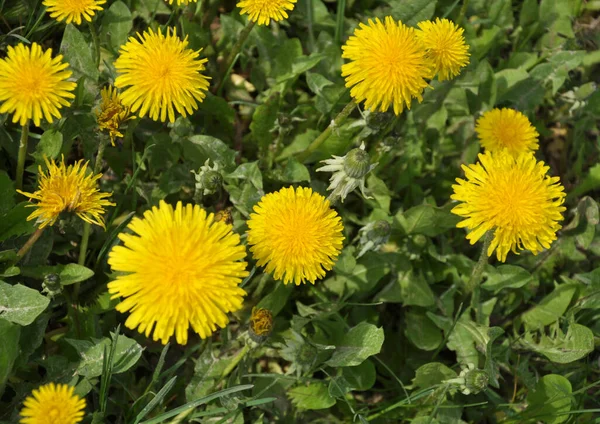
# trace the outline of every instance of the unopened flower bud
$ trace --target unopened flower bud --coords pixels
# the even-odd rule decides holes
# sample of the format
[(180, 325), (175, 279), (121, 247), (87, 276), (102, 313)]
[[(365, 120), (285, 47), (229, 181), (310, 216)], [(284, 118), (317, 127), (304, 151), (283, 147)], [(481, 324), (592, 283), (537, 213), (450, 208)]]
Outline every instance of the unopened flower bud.
[(62, 287), (60, 283), (60, 275), (52, 273), (44, 276), (42, 284), (42, 292), (47, 294), (51, 298), (57, 295), (62, 291)]
[(469, 394), (476, 394), (481, 392), (487, 388), (489, 381), (489, 377), (488, 373), (483, 370), (479, 369), (474, 369), (468, 371), (465, 376), (465, 383), (464, 385)]
[(223, 177), (219, 172), (210, 170), (212, 171), (205, 172), (201, 177), (201, 185), (207, 190), (214, 192), (218, 191), (221, 187), (223, 182)]
[(389, 236), (391, 231), (391, 227), (388, 221), (384, 220), (380, 220), (375, 222), (372, 228), (368, 234), (369, 239), (374, 242), (379, 244), (386, 241)]
[(349, 177), (357, 179), (364, 177), (370, 170), (370, 158), (368, 153), (364, 150), (360, 148), (356, 148), (349, 151), (345, 157), (344, 164), (344, 170)]

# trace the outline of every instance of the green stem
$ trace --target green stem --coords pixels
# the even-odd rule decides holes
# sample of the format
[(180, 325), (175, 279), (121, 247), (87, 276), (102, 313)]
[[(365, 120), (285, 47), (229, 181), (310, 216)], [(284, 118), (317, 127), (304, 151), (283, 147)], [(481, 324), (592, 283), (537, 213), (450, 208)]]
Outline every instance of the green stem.
[(456, 21), (456, 25), (460, 25), (466, 14), (467, 9), (469, 4), (469, 0), (464, 0), (462, 6), (460, 10), (459, 15)]
[(88, 25), (92, 39), (92, 43), (94, 48), (95, 58), (94, 56), (95, 64), (96, 68), (98, 68), (100, 63), (100, 46), (99, 41), (98, 34), (94, 25), (93, 22), (88, 22)]
[(333, 129), (339, 127), (348, 117), (357, 105), (353, 100), (351, 100), (322, 133), (303, 151), (298, 153), (297, 159), (301, 162), (307, 159), (313, 152), (319, 148), (330, 135)]
[(27, 149), (29, 130), (29, 121), (28, 119), (22, 127), (20, 142), (19, 146), (17, 167), (16, 174), (16, 190), (22, 190), (23, 186), (23, 177), (26, 157), (27, 155)]
[(482, 324), (483, 319), (483, 315), (481, 299), (481, 291), (480, 284), (483, 272), (488, 262), (488, 256), (487, 252), (493, 237), (493, 231), (488, 231), (484, 236), (482, 249), (478, 260), (474, 268), (471, 276), (465, 288), (466, 288), (467, 293), (471, 293), (471, 308), (476, 311), (476, 319), (477, 323)]
[(42, 234), (44, 230), (44, 228), (38, 228), (30, 237), (27, 241), (18, 252), (16, 262), (20, 261), (27, 253), (33, 246), (38, 239), (39, 239)]
[(225, 66), (226, 71), (217, 88), (216, 92), (219, 97), (224, 85), (230, 74), (241, 51), (243, 46), (247, 39), (250, 33), (255, 25), (255, 21), (249, 21), (245, 28), (243, 29), (238, 38), (230, 53), (229, 54), (225, 63), (226, 67)]
[(243, 358), (250, 350), (250, 346), (249, 343), (246, 343), (243, 348), (229, 364), (225, 369), (221, 377), (221, 380), (225, 379), (235, 368)]
[(336, 26), (334, 38), (336, 45), (341, 44), (341, 40), (344, 29), (344, 20), (346, 5), (346, 0), (338, 0), (336, 16)]
[[(83, 232), (80, 247), (79, 257), (78, 264), (83, 266), (85, 265), (87, 250), (89, 242), (89, 238), (91, 230), (91, 224), (87, 222), (84, 222)], [(102, 138), (99, 145), (98, 150), (95, 161), (94, 168), (94, 175), (100, 173), (102, 166), (102, 162), (105, 149), (108, 143), (108, 139)], [(78, 285), (80, 283), (76, 283), (74, 290), (75, 293), (77, 293), (79, 288)], [(74, 296), (75, 300), (77, 299), (77, 296)]]

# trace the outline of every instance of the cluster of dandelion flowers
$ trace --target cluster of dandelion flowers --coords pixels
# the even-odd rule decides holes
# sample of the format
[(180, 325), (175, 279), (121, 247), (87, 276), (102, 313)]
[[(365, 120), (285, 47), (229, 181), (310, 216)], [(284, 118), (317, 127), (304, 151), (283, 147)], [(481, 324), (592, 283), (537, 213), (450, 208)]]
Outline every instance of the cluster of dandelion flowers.
[(457, 76), (460, 72), (461, 68), (469, 64), (469, 47), (465, 42), (463, 34), (464, 30), (448, 19), (441, 19), (437, 18), (434, 22), (430, 21), (423, 21), (417, 24), (421, 31), (417, 31), (417, 35), (421, 40), (427, 52), (427, 56), (434, 66), (434, 71), (437, 75), (439, 81), (449, 80)]
[(525, 115), (518, 111), (506, 108), (500, 109), (496, 108), (486, 112), (478, 119), (475, 129), (478, 135), (482, 147), (490, 151), (496, 151), (505, 149), (510, 153), (516, 156), (524, 152), (531, 152), (537, 150), (539, 146), (538, 141), (539, 134)]
[(120, 130), (124, 123), (131, 119), (135, 118), (130, 115), (130, 109), (122, 104), (122, 102), (116, 89), (111, 86), (109, 86), (102, 89), (101, 94), (101, 103), (99, 108), (96, 112), (98, 126), (100, 130), (108, 132), (112, 145), (115, 146), (114, 142), (117, 137), (124, 137)]
[(40, 228), (53, 225), (64, 211), (73, 213), (86, 222), (104, 227), (104, 207), (115, 205), (106, 199), (112, 194), (99, 191), (97, 182), (103, 174), (90, 175), (87, 171), (88, 163), (81, 160), (72, 165), (66, 166), (63, 156), (61, 162), (58, 164), (45, 158), (47, 173), (39, 166), (39, 186), (37, 191), (30, 193), (16, 190), (21, 194), (38, 201), (35, 205), (27, 205), (37, 209), (26, 220), (37, 219)]
[(32, 391), (32, 395), (26, 398), (23, 404), (23, 408), (20, 412), (21, 418), (19, 422), (22, 424), (75, 424), (81, 422), (84, 416), (84, 411), (86, 404), (85, 399), (81, 398), (74, 393), (74, 387), (64, 384), (49, 383), (38, 388)]
[(103, 10), (104, 9), (100, 6), (106, 3), (106, 0), (44, 0), (43, 5), (47, 7), (51, 18), (53, 18), (60, 22), (65, 21), (66, 24), (70, 24), (73, 22), (79, 25), (82, 23), (82, 18), (91, 23), (93, 17), (97, 11)]
[(258, 23), (260, 25), (269, 25), (271, 19), (275, 21), (280, 21), (288, 18), (287, 11), (293, 10), (297, 0), (243, 0), (236, 4), (241, 9), (240, 13), (241, 15), (248, 14), (250, 21)]
[(479, 163), (463, 167), (466, 179), (457, 179), (457, 184), (453, 185), (454, 194), (450, 197), (462, 203), (451, 209), (453, 213), (466, 219), (456, 225), (460, 228), (470, 229), (467, 239), (474, 245), (487, 231), (493, 231), (493, 238), (487, 252), (488, 256), (492, 255), (495, 249), (498, 260), (505, 262), (509, 250), (516, 254), (520, 250), (526, 249), (535, 254), (550, 246), (555, 239), (557, 230), (561, 228), (560, 222), (563, 218), (565, 191), (558, 178), (546, 175), (549, 167), (535, 159), (532, 153), (523, 153), (515, 157), (505, 150), (494, 152), (489, 151), (479, 155)]
[(324, 277), (326, 270), (331, 270), (342, 247), (343, 235), (343, 225), (336, 211), (330, 208), (330, 203), (324, 197), (308, 188), (298, 188), (288, 187), (276, 192), (265, 195), (255, 207), (248, 222), (248, 243), (258, 266), (265, 266), (268, 273), (272, 273), (275, 280), (282, 280), (286, 284), (293, 282), (298, 285), (307, 280), (314, 284), (317, 279)]
[(134, 218), (128, 227), (133, 234), (121, 233), (119, 237), (124, 246), (115, 246), (110, 253), (108, 262), (114, 272), (120, 273), (116, 279), (108, 284), (109, 293), (116, 297), (124, 298), (115, 308), (121, 312), (131, 311), (124, 325), (148, 336), (153, 332), (153, 338), (165, 344), (174, 333), (178, 344), (187, 344), (189, 326), (204, 339), (209, 336), (219, 327), (223, 328), (229, 321), (227, 313), (241, 309), (245, 291), (238, 286), (248, 274), (246, 262), (242, 261), (246, 255), (245, 247), (241, 245), (239, 235), (232, 232), (232, 226), (223, 222), (216, 222), (213, 215), (198, 206), (177, 204), (175, 208), (161, 200), (160, 205), (145, 213), (143, 219)]
[(62, 55), (52, 58), (52, 49), (43, 51), (40, 45), (32, 42), (31, 47), (19, 43), (16, 47), (8, 46), (6, 58), (0, 60), (0, 113), (13, 113), (12, 121), (24, 126), (31, 118), (36, 126), (40, 126), (41, 119), (45, 118), (49, 123), (53, 122), (53, 117), (60, 118), (61, 116), (59, 109), (70, 104), (67, 99), (72, 99), (76, 96), (72, 93), (77, 84), (66, 80), (71, 76), (72, 72), (67, 70), (68, 64), (62, 61)]
[(342, 66), (342, 75), (346, 81), (346, 87), (351, 87), (350, 95), (358, 102), (365, 101), (365, 107), (373, 111), (385, 112), (392, 105), (395, 115), (401, 114), (405, 106), (409, 109), (414, 98), (421, 102), (423, 89), (428, 86), (426, 79), (433, 77), (433, 70), (424, 47), (415, 30), (388, 16), (382, 23), (379, 19), (368, 21), (368, 25), (362, 23), (343, 47), (342, 57), (351, 60)]
[(188, 48), (187, 36), (183, 41), (177, 37), (176, 30), (169, 28), (165, 36), (159, 28), (157, 33), (151, 29), (138, 36), (139, 40), (132, 37), (120, 50), (120, 55), (114, 64), (119, 75), (115, 81), (115, 86), (124, 89), (121, 94), (122, 102), (141, 118), (147, 115), (154, 121), (175, 122), (175, 111), (185, 117), (193, 112), (204, 99), (209, 86), (209, 77), (202, 74), (208, 59), (199, 59), (200, 52)]

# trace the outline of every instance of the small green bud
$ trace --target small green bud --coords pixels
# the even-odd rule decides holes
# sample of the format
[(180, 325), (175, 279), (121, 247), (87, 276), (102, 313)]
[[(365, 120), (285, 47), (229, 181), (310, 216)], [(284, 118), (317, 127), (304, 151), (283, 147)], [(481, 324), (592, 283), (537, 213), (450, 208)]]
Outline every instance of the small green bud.
[(364, 150), (360, 148), (355, 148), (348, 152), (344, 160), (344, 170), (347, 175), (352, 178), (358, 179), (364, 177), (370, 170), (370, 158), (368, 153)]
[(47, 293), (49, 297), (53, 297), (57, 295), (62, 291), (62, 287), (60, 283), (60, 276), (57, 274), (51, 273), (53, 274), (48, 274), (44, 276), (44, 279), (42, 283), (42, 292)]
[(427, 237), (421, 234), (416, 234), (412, 239), (412, 240), (416, 247), (423, 248), (427, 245)]
[(479, 369), (474, 369), (468, 371), (465, 376), (465, 387), (469, 394), (476, 394), (481, 392), (487, 388), (489, 381), (489, 377), (488, 373), (483, 370)]
[(210, 170), (202, 174), (200, 183), (203, 188), (212, 192), (218, 191), (221, 187), (223, 183), (223, 178), (221, 174), (217, 171)]
[(380, 221), (375, 222), (373, 228), (369, 231), (368, 236), (369, 240), (377, 243), (381, 243), (385, 241), (390, 234), (391, 230), (391, 227), (388, 221), (382, 220), (378, 220)]

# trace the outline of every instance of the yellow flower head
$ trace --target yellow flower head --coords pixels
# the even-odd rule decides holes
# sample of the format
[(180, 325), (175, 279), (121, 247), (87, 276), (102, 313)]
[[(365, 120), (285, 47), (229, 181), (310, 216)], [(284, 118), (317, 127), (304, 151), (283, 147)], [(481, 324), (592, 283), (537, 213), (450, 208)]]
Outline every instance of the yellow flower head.
[(269, 25), (271, 18), (275, 21), (280, 21), (288, 18), (287, 11), (293, 10), (297, 0), (243, 0), (236, 4), (241, 10), (240, 15), (248, 14), (251, 21), (256, 22), (260, 25)]
[[(183, 5), (187, 5), (190, 3), (195, 3), (198, 1), (196, 0), (176, 0), (176, 2), (178, 6)], [(172, 2), (175, 0), (166, 0), (170, 5), (174, 3)]]
[(136, 117), (130, 115), (130, 109), (123, 105), (118, 93), (111, 85), (102, 89), (101, 93), (102, 101), (99, 108), (96, 112), (97, 120), (99, 129), (109, 132), (111, 143), (114, 147), (114, 141), (116, 137), (123, 137), (123, 135), (120, 131), (120, 127), (127, 121)]
[(40, 228), (53, 225), (63, 211), (73, 213), (86, 222), (104, 227), (103, 215), (105, 206), (115, 206), (105, 198), (110, 197), (111, 193), (103, 193), (98, 190), (97, 183), (103, 174), (87, 175), (87, 164), (81, 160), (67, 167), (62, 156), (61, 163), (57, 165), (54, 161), (45, 160), (48, 171), (44, 172), (40, 165), (39, 170), (39, 189), (33, 193), (16, 190), (21, 194), (40, 201), (34, 205), (29, 205), (37, 209), (26, 220), (37, 219)]
[(430, 59), (434, 65), (434, 69), (440, 81), (448, 80), (457, 76), (460, 72), (461, 68), (469, 64), (469, 55), (468, 51), (469, 47), (465, 42), (463, 34), (463, 29), (459, 27), (450, 20), (437, 18), (435, 22), (429, 21), (423, 21), (417, 24), (421, 30), (416, 32), (419, 38), (421, 39)]
[(266, 272), (273, 273), (275, 280), (282, 280), (286, 284), (293, 282), (298, 285), (307, 280), (314, 284), (316, 280), (325, 276), (326, 270), (331, 270), (342, 247), (343, 237), (342, 233), (343, 227), (341, 220), (336, 211), (330, 208), (330, 203), (324, 197), (308, 188), (298, 188), (288, 187), (276, 192), (265, 195), (255, 207), (248, 222), (248, 243), (252, 246), (250, 249), (259, 266), (266, 266)]
[(49, 383), (38, 388), (32, 391), (32, 396), (27, 397), (24, 402), (23, 408), (20, 412), (21, 417), (20, 424), (75, 424), (81, 422), (84, 416), (84, 411), (86, 404), (85, 399), (81, 398), (74, 393), (74, 387), (64, 384), (59, 384)]
[(460, 228), (467, 227), (470, 231), (467, 237), (472, 245), (488, 231), (493, 231), (493, 237), (487, 253), (490, 257), (495, 249), (498, 260), (505, 262), (509, 250), (517, 254), (519, 250), (527, 249), (536, 254), (549, 247), (556, 238), (556, 231), (562, 227), (558, 222), (564, 220), (561, 214), (566, 208), (562, 206), (565, 196), (564, 189), (557, 177), (547, 176), (548, 167), (542, 162), (537, 162), (532, 153), (523, 153), (515, 157), (506, 150), (494, 152), (489, 151), (479, 155), (479, 163), (463, 167), (467, 180), (457, 179), (457, 184), (452, 186), (455, 193), (450, 197), (462, 203), (452, 209), (453, 214), (466, 218), (456, 225)]
[(352, 61), (342, 66), (342, 75), (346, 80), (346, 87), (352, 87), (350, 94), (358, 103), (364, 100), (367, 110), (386, 112), (391, 104), (396, 115), (400, 114), (405, 106), (410, 109), (413, 97), (422, 102), (422, 91), (429, 85), (424, 79), (433, 77), (431, 62), (427, 59), (425, 48), (417, 36), (415, 30), (388, 16), (382, 23), (377, 17), (375, 21), (369, 20), (368, 25), (362, 23), (343, 47), (342, 57)]
[(106, 0), (44, 0), (43, 5), (47, 7), (51, 17), (60, 22), (65, 21), (66, 25), (74, 22), (78, 25), (82, 23), (82, 18), (91, 23), (93, 17), (96, 12), (104, 9), (100, 6), (106, 3)]
[(52, 49), (43, 51), (38, 43), (32, 43), (30, 47), (21, 43), (14, 48), (8, 45), (6, 58), (0, 60), (0, 113), (14, 113), (12, 121), (24, 125), (29, 119), (33, 119), (35, 125), (39, 126), (43, 116), (49, 123), (53, 122), (53, 117), (60, 118), (59, 108), (70, 105), (67, 100), (76, 97), (71, 92), (75, 89), (76, 83), (67, 81), (73, 72), (66, 69), (68, 64), (62, 62), (62, 55), (52, 58)]
[(170, 122), (175, 122), (175, 111), (185, 117), (197, 108), (197, 102), (202, 102), (209, 87), (208, 78), (200, 72), (205, 69), (206, 59), (199, 59), (200, 51), (194, 51), (188, 48), (187, 36), (183, 41), (177, 37), (175, 29), (169, 29), (164, 36), (160, 29), (156, 33), (151, 29), (138, 36), (141, 42), (133, 37), (121, 48), (119, 57), (114, 64), (119, 75), (115, 81), (115, 87), (126, 88), (121, 94), (122, 103), (131, 108), (132, 113), (138, 111), (138, 116), (144, 117), (147, 113), (152, 120), (166, 122), (167, 116)]
[(250, 328), (253, 334), (260, 337), (267, 336), (271, 333), (273, 325), (273, 316), (271, 311), (267, 309), (254, 307), (251, 314), (250, 321)]
[(481, 144), (486, 150), (495, 151), (506, 149), (510, 153), (516, 156), (524, 152), (534, 151), (538, 149), (538, 133), (524, 114), (512, 109), (505, 108), (501, 109), (493, 109), (484, 113), (478, 120), (475, 129), (478, 135)]
[(198, 206), (177, 204), (175, 208), (161, 200), (160, 206), (144, 213), (143, 219), (134, 218), (128, 227), (134, 234), (123, 233), (119, 235), (125, 246), (115, 246), (110, 253), (108, 262), (113, 271), (124, 273), (107, 285), (114, 298), (121, 296), (125, 299), (115, 308), (121, 312), (131, 311), (125, 325), (149, 336), (154, 329), (153, 338), (165, 344), (174, 333), (178, 344), (187, 344), (189, 326), (203, 338), (209, 337), (218, 327), (223, 328), (229, 321), (227, 313), (240, 309), (246, 292), (238, 286), (248, 274), (246, 270), (247, 263), (241, 260), (246, 256), (245, 247), (240, 244), (240, 236), (232, 232), (232, 226), (222, 222), (215, 222), (214, 216)]

